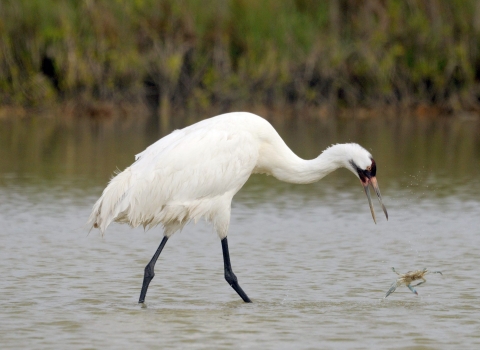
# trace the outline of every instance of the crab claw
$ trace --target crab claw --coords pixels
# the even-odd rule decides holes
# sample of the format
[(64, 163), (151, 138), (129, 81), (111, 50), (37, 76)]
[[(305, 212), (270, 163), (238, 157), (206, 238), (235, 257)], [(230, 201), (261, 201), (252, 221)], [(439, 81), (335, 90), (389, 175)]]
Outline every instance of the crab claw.
[(395, 281), (391, 286), (389, 290), (387, 292), (384, 298), (384, 299), (386, 298), (395, 291), (398, 285), (397, 281)]
[(414, 288), (414, 286), (413, 288), (410, 284), (406, 286), (415, 294), (418, 295), (418, 293)]

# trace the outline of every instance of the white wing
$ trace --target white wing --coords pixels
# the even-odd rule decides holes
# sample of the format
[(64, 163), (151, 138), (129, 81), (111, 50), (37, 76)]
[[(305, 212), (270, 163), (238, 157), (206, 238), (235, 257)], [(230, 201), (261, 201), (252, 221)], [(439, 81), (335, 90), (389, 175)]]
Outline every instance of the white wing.
[(183, 226), (191, 219), (196, 220), (202, 216), (215, 222), (217, 230), (222, 226), (228, 226), (231, 199), (247, 180), (256, 164), (258, 157), (258, 145), (250, 133), (225, 122), (206, 122), (196, 124), (191, 127), (176, 131), (159, 140), (137, 156), (135, 163), (112, 179), (100, 198), (94, 206), (89, 223), (103, 232), (112, 221), (125, 222), (134, 227), (141, 225), (150, 227), (162, 223), (166, 229), (166, 234), (171, 234)]

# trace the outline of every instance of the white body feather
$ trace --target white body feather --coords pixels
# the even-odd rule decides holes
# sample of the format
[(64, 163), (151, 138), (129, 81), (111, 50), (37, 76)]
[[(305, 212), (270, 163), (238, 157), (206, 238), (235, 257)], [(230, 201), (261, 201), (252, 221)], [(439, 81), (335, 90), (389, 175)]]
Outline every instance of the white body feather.
[(93, 208), (89, 221), (90, 227), (98, 227), (103, 234), (111, 222), (127, 223), (135, 228), (140, 225), (151, 227), (162, 224), (165, 230), (164, 234), (168, 237), (180, 229), (191, 220), (197, 220), (202, 217), (212, 222), (220, 238), (226, 237), (230, 219), (231, 202), (233, 197), (245, 183), (252, 173), (267, 173), (287, 182), (308, 183), (316, 181), (339, 167), (346, 167), (356, 174), (349, 164), (350, 159), (357, 158), (356, 163), (363, 167), (367, 166), (369, 153), (357, 144), (334, 145), (323, 152), (318, 158), (308, 161), (300, 158), (291, 151), (271, 125), (264, 119), (251, 113), (238, 112), (230, 113), (207, 119), (180, 130), (175, 131), (161, 139), (136, 156), (136, 161), (112, 179)]

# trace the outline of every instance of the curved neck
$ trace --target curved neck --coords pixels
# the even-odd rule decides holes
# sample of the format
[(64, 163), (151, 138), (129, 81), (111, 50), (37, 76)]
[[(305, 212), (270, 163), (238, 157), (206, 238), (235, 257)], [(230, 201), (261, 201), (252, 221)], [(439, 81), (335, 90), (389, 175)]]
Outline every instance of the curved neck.
[(306, 160), (302, 159), (296, 155), (287, 147), (287, 149), (283, 148), (277, 155), (276, 159), (272, 162), (269, 173), (278, 179), (286, 182), (302, 184), (310, 183), (318, 181), (331, 172), (341, 167), (346, 167), (346, 158), (344, 145), (338, 144), (328, 148), (316, 158), (312, 160)]

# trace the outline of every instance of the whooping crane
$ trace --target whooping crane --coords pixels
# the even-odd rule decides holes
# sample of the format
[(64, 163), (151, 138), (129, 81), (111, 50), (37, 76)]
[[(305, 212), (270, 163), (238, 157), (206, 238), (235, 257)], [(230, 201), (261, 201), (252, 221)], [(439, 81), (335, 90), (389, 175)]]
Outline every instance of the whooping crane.
[(240, 190), (252, 173), (270, 174), (280, 180), (292, 183), (306, 184), (316, 182), (337, 168), (346, 167), (359, 178), (367, 196), (372, 216), (376, 222), (368, 185), (372, 184), (388, 220), (387, 210), (383, 204), (376, 178), (376, 164), (369, 152), (357, 144), (339, 144), (329, 147), (313, 160), (303, 160), (293, 153), (268, 121), (254, 114), (243, 112), (234, 112), (207, 119), (165, 136), (137, 155), (132, 165), (113, 177), (94, 206), (89, 219), (90, 228), (99, 228), (103, 234), (111, 222), (126, 223), (133, 227), (143, 226), (148, 229), (162, 223), (164, 230), (164, 236), (156, 252), (145, 268), (144, 277), (139, 303), (144, 302), (149, 284), (154, 276), (154, 266), (169, 237), (181, 229), (191, 220), (197, 221), (201, 216), (212, 223), (221, 241), (223, 254), (225, 279), (245, 302), (252, 302), (240, 286), (231, 266), (227, 238), (233, 196)]

